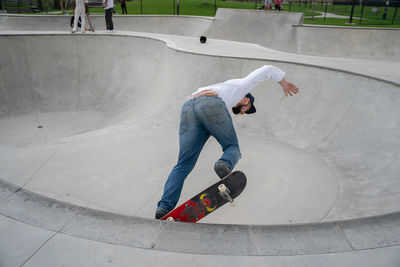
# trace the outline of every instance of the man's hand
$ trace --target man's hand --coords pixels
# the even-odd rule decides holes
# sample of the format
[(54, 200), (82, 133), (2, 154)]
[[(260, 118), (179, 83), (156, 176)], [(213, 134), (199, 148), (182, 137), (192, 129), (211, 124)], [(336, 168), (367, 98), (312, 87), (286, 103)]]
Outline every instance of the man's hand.
[(289, 95), (292, 96), (295, 94), (296, 94), (300, 91), (299, 90), (295, 85), (290, 82), (286, 81), (286, 79), (284, 78), (278, 83), (281, 85), (286, 97)]

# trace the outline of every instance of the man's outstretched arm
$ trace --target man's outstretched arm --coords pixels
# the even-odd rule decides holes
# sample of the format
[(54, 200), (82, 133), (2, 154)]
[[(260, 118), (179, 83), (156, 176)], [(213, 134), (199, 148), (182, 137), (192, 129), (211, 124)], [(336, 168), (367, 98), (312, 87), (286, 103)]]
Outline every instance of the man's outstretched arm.
[(285, 73), (285, 72), (278, 68), (274, 66), (270, 65), (265, 65), (255, 70), (240, 80), (241, 87), (246, 89), (249, 91), (253, 88), (259, 83), (263, 81), (271, 79), (277, 82), (281, 81), (286, 74)]
[(259, 83), (266, 80), (271, 79), (277, 82), (281, 85), (283, 90), (286, 97), (289, 95), (292, 96), (298, 93), (299, 89), (292, 83), (287, 81), (284, 77), (286, 75), (284, 71), (274, 66), (270, 65), (267, 65), (255, 70), (240, 81), (241, 87), (245, 90), (249, 91), (253, 88)]

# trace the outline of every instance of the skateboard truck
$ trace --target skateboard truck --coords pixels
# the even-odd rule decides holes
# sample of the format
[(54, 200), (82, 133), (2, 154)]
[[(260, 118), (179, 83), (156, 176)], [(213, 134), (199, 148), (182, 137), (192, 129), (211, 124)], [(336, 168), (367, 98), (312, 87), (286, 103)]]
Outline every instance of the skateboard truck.
[(230, 191), (224, 184), (220, 184), (218, 187), (219, 193), (221, 196), (223, 198), (229, 202), (230, 202), (230, 205), (233, 206), (237, 203), (235, 201), (230, 195)]

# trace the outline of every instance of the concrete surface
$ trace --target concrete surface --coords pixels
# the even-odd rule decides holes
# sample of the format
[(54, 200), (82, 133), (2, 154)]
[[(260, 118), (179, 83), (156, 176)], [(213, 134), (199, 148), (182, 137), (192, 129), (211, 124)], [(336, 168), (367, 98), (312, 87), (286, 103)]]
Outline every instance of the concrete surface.
[[(113, 16), (114, 23), (119, 30), (128, 31), (157, 33), (196, 37), (205, 34), (211, 38), (253, 43), (277, 50), (287, 52), (306, 55), (369, 59), (397, 62), (400, 62), (400, 53), (397, 49), (400, 45), (400, 30), (395, 28), (382, 28), (344, 27), (309, 25), (303, 25), (303, 13), (254, 10), (236, 10), (219, 8), (215, 18), (207, 17), (183, 16), (157, 16), (151, 15), (133, 16), (129, 15)], [(0, 31), (19, 30), (41, 31), (46, 30), (68, 31), (70, 18), (66, 16), (37, 16), (0, 14)], [(105, 23), (104, 16), (98, 15), (90, 16), (97, 30), (105, 30)]]
[[(0, 266), (82, 266), (131, 265), (132, 261), (141, 266), (162, 262), (165, 266), (173, 263), (184, 264), (199, 259), (211, 265), (222, 264), (272, 266), (399, 266), (399, 209), (400, 185), (398, 181), (400, 150), (397, 138), (400, 132), (399, 113), (400, 64), (391, 53), (392, 46), (380, 57), (365, 59), (302, 55), (295, 51), (280, 51), (251, 40), (243, 43), (218, 33), (221, 25), (234, 25), (220, 20), (238, 15), (244, 20), (257, 13), (259, 21), (280, 16), (274, 13), (220, 10), (215, 19), (195, 17), (184, 29), (158, 32), (149, 28), (137, 31), (118, 31), (112, 35), (101, 32), (74, 35), (60, 31), (60, 18), (55, 17), (52, 31), (40, 31), (37, 25), (25, 32), (20, 27), (31, 19), (39, 26), (41, 17), (0, 16), (0, 180), (0, 212)], [(238, 199), (237, 208), (227, 206), (205, 218), (200, 224), (165, 223), (152, 220), (167, 175), (176, 161), (178, 149), (177, 131), (180, 108), (186, 97), (201, 86), (243, 76), (265, 64), (273, 64), (285, 70), (288, 78), (302, 90), (299, 96), (284, 99), (280, 87), (268, 80), (255, 88), (257, 112), (254, 116), (234, 117), (243, 156), (237, 167), (248, 175), (248, 186)], [(194, 170), (186, 181), (181, 202), (216, 180), (212, 167), (221, 152), (216, 141), (211, 139), (206, 145)], [(125, 20), (177, 21), (191, 21), (191, 17), (180, 18), (164, 16), (124, 18)], [(202, 32), (213, 33), (206, 44), (200, 44), (196, 34)], [(199, 20), (204, 24), (190, 35), (191, 30)], [(278, 39), (290, 38), (290, 33), (283, 33)], [(371, 46), (382, 46), (377, 39)], [(19, 21), (14, 28), (11, 20)], [(49, 17), (42, 18), (48, 24)]]
[(194, 224), (186, 223), (171, 223), (103, 212), (73, 205), (52, 199), (21, 189), (2, 181), (0, 187), (2, 195), (7, 195), (7, 199), (2, 201), (0, 223), (0, 258), (3, 266), (167, 266), (172, 264), (180, 266), (190, 263), (195, 266), (202, 266), (206, 263), (212, 266), (228, 264), (236, 266), (246, 266), (250, 264), (261, 266), (399, 266), (399, 230), (400, 214), (396, 213), (375, 217), (328, 223), (296, 225), (275, 225), (271, 226)]

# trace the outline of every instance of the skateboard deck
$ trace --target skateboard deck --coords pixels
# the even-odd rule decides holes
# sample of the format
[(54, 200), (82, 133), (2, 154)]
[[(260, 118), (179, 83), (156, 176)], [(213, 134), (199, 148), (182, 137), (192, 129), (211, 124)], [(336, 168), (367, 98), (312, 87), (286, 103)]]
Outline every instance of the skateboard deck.
[(88, 24), (89, 22), (90, 30), (93, 32), (95, 32), (95, 29), (92, 24), (90, 18), (90, 17), (87, 13), (86, 17), (87, 17)]
[(245, 174), (240, 171), (235, 171), (230, 174), (216, 183), (212, 185), (176, 208), (160, 219), (162, 220), (188, 222), (194, 223), (203, 218), (228, 202), (235, 203), (234, 200), (245, 188), (247, 180)]

